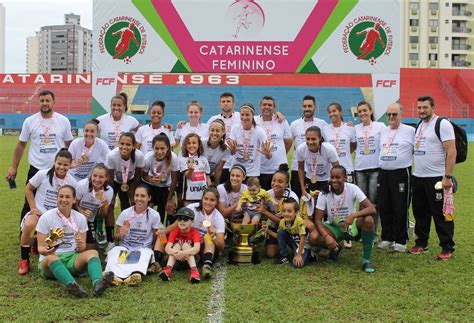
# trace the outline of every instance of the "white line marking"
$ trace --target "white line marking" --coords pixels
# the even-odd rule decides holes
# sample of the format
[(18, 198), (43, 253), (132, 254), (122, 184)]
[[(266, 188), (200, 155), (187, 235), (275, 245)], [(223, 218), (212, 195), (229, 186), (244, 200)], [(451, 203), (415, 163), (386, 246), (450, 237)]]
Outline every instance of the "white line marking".
[(218, 322), (224, 322), (225, 300), (225, 294), (224, 292), (227, 267), (226, 260), (228, 259), (224, 255), (220, 255), (218, 262), (214, 263), (214, 268), (212, 282), (212, 292), (209, 300), (208, 307), (208, 321), (213, 323)]

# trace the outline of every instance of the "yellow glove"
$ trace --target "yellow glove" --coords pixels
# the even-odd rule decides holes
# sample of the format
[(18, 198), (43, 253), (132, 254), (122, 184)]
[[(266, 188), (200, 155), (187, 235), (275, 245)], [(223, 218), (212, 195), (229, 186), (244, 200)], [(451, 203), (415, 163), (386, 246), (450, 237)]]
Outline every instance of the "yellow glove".
[(57, 240), (59, 240), (64, 237), (64, 230), (59, 227), (55, 229), (56, 230), (50, 229), (50, 231), (49, 235), (45, 240), (45, 241), (49, 248), (53, 248), (59, 245), (61, 243)]

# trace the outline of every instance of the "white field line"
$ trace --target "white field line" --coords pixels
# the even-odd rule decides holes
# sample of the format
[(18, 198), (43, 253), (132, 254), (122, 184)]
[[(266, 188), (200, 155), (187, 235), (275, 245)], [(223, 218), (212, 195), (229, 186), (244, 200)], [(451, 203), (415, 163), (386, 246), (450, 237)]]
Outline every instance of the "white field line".
[(217, 263), (215, 263), (212, 281), (212, 292), (208, 304), (208, 312), (207, 316), (209, 322), (215, 323), (224, 321), (225, 301), (225, 292), (224, 292), (227, 267), (226, 258), (222, 254)]

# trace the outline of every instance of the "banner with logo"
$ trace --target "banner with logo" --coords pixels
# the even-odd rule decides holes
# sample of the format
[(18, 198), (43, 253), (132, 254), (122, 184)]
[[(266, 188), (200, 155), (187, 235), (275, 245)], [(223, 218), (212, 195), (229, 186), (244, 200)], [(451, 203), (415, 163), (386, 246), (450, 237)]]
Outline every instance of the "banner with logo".
[(374, 103), (375, 117), (380, 121), (387, 121), (386, 112), (388, 105), (399, 101), (400, 97), (400, 74), (395, 73), (391, 74), (383, 73), (385, 74), (372, 74), (372, 84)]
[(400, 0), (308, 0), (302, 1), (242, 0), (94, 0), (94, 39), (93, 72), (120, 72), (245, 73), (398, 73), (400, 66)]

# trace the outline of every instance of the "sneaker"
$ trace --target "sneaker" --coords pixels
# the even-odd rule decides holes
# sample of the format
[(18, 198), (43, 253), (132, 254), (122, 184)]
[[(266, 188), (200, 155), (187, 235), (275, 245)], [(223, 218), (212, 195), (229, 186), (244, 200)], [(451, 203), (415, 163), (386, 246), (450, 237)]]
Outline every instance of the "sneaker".
[(149, 274), (155, 274), (161, 272), (162, 268), (160, 264), (158, 262), (154, 262), (148, 267), (147, 272)]
[(409, 249), (408, 252), (408, 253), (416, 255), (423, 253), (424, 253), (428, 252), (428, 247), (423, 247), (415, 245), (415, 246)]
[(362, 266), (362, 271), (364, 271), (366, 273), (371, 273), (375, 272), (375, 269), (370, 262), (366, 261), (365, 260)]
[(266, 229), (260, 229), (257, 233), (250, 238), (250, 243), (254, 245), (258, 244), (264, 241), (265, 241), (266, 237)]
[(282, 264), (288, 264), (289, 262), (288, 258), (284, 257), (278, 257), (274, 259), (273, 264), (279, 265)]
[(387, 250), (391, 247), (395, 245), (394, 244), (392, 241), (388, 241), (384, 240), (382, 241), (378, 244), (378, 248), (383, 250)]
[(21, 275), (25, 275), (25, 274), (29, 273), (30, 269), (30, 264), (29, 259), (23, 259), (19, 261), (18, 274)]
[(159, 273), (159, 277), (164, 281), (170, 281), (172, 276), (172, 267), (168, 266), (167, 266)]
[(115, 247), (115, 243), (113, 242), (108, 242), (106, 249), (104, 252), (105, 255), (107, 255), (110, 250), (111, 250)]
[(437, 254), (437, 259), (440, 260), (448, 260), (452, 257), (453, 253), (451, 251), (447, 250), (445, 250), (441, 251), (441, 252)]
[(206, 279), (210, 279), (212, 277), (212, 273), (213, 271), (211, 266), (207, 264), (204, 264), (202, 268), (202, 274), (205, 280)]
[(115, 275), (114, 276), (112, 281), (111, 284), (115, 286), (119, 286), (123, 284), (124, 284), (124, 280), (121, 278)]
[(191, 283), (199, 283), (200, 281), (200, 277), (199, 270), (196, 268), (192, 268), (191, 270), (190, 268), (189, 278)]
[(334, 262), (338, 261), (340, 253), (341, 253), (341, 248), (337, 248), (330, 250), (328, 257), (328, 259)]
[(142, 278), (141, 274), (137, 273), (133, 273), (133, 274), (123, 280), (123, 284), (127, 286), (135, 286), (139, 284), (142, 280)]
[(352, 247), (352, 242), (349, 240), (344, 240), (343, 244), (344, 248), (349, 249), (353, 248)]
[(407, 245), (405, 244), (401, 244), (395, 243), (393, 246), (394, 251), (398, 252), (405, 253), (407, 249)]
[(96, 232), (96, 238), (97, 242), (99, 245), (103, 245), (107, 244), (107, 241), (103, 233), (101, 232)]
[(87, 297), (88, 294), (87, 293), (82, 287), (75, 282), (70, 282), (72, 283), (67, 284), (66, 289), (69, 294), (78, 298), (82, 298)]
[(105, 290), (109, 287), (114, 279), (114, 273), (109, 271), (104, 273), (102, 278), (95, 282), (92, 293), (93, 296), (99, 296), (103, 294)]

